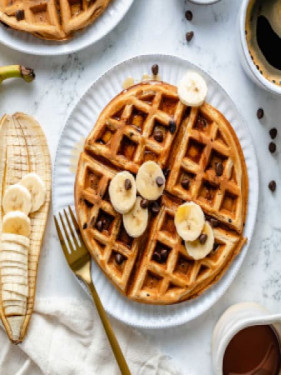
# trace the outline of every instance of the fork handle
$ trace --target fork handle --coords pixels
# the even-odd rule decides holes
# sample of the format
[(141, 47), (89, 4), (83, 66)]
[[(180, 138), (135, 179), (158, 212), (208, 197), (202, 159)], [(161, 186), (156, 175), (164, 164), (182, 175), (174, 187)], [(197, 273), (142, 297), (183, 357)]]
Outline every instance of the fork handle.
[(94, 301), (101, 320), (109, 341), (119, 367), (122, 375), (131, 375), (131, 373), (128, 366), (121, 349), (115, 335), (103, 306), (94, 285), (92, 282), (88, 282), (84, 279), (90, 291)]

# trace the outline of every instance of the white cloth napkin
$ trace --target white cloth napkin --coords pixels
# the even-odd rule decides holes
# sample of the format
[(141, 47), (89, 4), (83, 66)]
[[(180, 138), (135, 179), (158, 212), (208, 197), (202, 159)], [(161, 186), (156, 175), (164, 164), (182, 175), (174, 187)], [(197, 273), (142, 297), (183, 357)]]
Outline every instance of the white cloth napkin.
[[(0, 329), (0, 373), (4, 375), (109, 375), (121, 374), (119, 370), (95, 308), (91, 301), (67, 299), (37, 299), (35, 310), (32, 316), (28, 332), (23, 343), (17, 346), (10, 343), (3, 329)], [(138, 332), (116, 321), (111, 320), (115, 332), (131, 371), (132, 375), (180, 375), (167, 357), (161, 354), (158, 349), (153, 346)]]

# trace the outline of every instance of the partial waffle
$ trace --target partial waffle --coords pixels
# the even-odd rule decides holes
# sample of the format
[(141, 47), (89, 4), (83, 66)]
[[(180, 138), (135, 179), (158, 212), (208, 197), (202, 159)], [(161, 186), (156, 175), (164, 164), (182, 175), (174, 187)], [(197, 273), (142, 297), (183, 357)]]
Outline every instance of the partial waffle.
[(111, 0), (33, 0), (0, 0), (0, 21), (9, 26), (15, 29), (27, 32), (39, 37), (52, 40), (64, 40), (70, 38), (76, 30), (81, 30), (96, 20), (108, 6)]
[[(6, 316), (4, 310), (1, 291), (0, 294), (0, 316), (9, 337), (14, 343), (18, 343), (22, 341), (26, 333), (33, 309), (35, 297), (37, 272), (41, 247), (46, 226), (50, 203), (51, 187), (51, 162), (48, 147), (45, 136), (39, 124), (32, 118), (22, 113), (17, 113), (11, 116), (6, 114), (0, 121), (0, 224), (0, 235), (2, 232), (2, 221), (3, 217), (2, 202), (4, 193), (8, 186), (18, 183), (27, 173), (34, 172), (40, 176), (46, 188), (46, 199), (44, 205), (37, 211), (30, 215), (31, 225), (30, 245), (28, 253), (28, 293), (26, 314), (21, 316)], [(2, 277), (2, 273), (0, 268), (0, 280)]]
[[(102, 112), (86, 141), (84, 151), (81, 155), (76, 178), (75, 191), (76, 212), (83, 237), (91, 254), (107, 276), (122, 293), (136, 301), (155, 304), (171, 304), (196, 297), (220, 279), (235, 257), (241, 250), (246, 240), (242, 235), (246, 216), (248, 193), (248, 179), (244, 157), (237, 137), (231, 126), (221, 113), (205, 102), (200, 108), (188, 108), (179, 101), (176, 87), (165, 83), (151, 81), (133, 87), (124, 91), (110, 102)], [(160, 209), (158, 213), (149, 212), (149, 223), (146, 232), (140, 238), (134, 239), (128, 236), (123, 226), (121, 215), (115, 211), (110, 202), (108, 191), (109, 184), (114, 175), (121, 170), (127, 170), (136, 174), (141, 164), (148, 160), (156, 161), (163, 169), (166, 179), (165, 192), (158, 202)], [(206, 217), (214, 226), (215, 244), (213, 250), (205, 259), (195, 261), (187, 255), (184, 245), (175, 228), (174, 217), (177, 207), (185, 201), (194, 201), (202, 207)], [(165, 260), (153, 255), (163, 249), (167, 250)], [(160, 142), (153, 137), (159, 129), (165, 136)], [(215, 169), (218, 163), (223, 164), (223, 173), (219, 176)], [(188, 186), (181, 184), (186, 179), (190, 180)], [(102, 229), (97, 225), (98, 221), (103, 223)]]

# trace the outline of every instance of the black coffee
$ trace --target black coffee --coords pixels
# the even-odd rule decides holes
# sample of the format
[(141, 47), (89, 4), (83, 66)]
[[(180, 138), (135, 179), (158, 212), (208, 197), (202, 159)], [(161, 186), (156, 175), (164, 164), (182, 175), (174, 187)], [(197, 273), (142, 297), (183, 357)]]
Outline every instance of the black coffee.
[(278, 85), (281, 85), (281, 0), (253, 0), (249, 2), (246, 20), (246, 37), (251, 57), (256, 67), (263, 76), (270, 81)]

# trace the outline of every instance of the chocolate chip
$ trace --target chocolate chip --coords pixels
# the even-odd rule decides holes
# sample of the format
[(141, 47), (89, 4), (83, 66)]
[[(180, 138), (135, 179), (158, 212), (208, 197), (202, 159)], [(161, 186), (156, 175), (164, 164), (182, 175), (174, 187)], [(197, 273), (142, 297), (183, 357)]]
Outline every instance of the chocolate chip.
[(276, 128), (272, 128), (272, 130), (271, 128), (269, 132), (271, 139), (275, 139), (277, 135), (277, 129)]
[(15, 14), (15, 16), (18, 22), (19, 21), (20, 21), (24, 19), (24, 10), (17, 10)]
[(167, 259), (168, 255), (168, 250), (166, 249), (162, 249), (160, 253), (161, 257), (161, 259), (164, 263)]
[(160, 253), (157, 251), (155, 251), (153, 255), (153, 259), (158, 262), (160, 263), (162, 259)]
[(148, 208), (149, 203), (147, 199), (142, 199), (140, 203), (140, 206), (144, 209)]
[(174, 120), (170, 120), (169, 123), (169, 130), (171, 134), (174, 134), (176, 130), (176, 122)]
[(156, 201), (152, 203), (151, 210), (154, 214), (158, 214), (160, 210), (160, 206), (158, 202), (156, 202)]
[(189, 10), (188, 9), (185, 13), (185, 17), (188, 21), (192, 21), (193, 17), (193, 13)]
[(258, 119), (262, 119), (264, 116), (264, 110), (261, 108), (260, 107), (257, 111), (257, 117)]
[(84, 223), (82, 229), (83, 227), (83, 230), (87, 229), (87, 225), (88, 227), (87, 223)]
[(155, 74), (155, 76), (158, 75), (159, 69), (159, 68), (158, 64), (154, 64), (151, 69), (154, 76)]
[(155, 131), (154, 135), (154, 139), (158, 142), (161, 143), (163, 140), (163, 135), (162, 131), (158, 130), (159, 131)]
[(132, 184), (130, 179), (125, 179), (125, 190), (130, 190), (132, 188)]
[(276, 189), (276, 182), (273, 180), (269, 182), (271, 183), (268, 184), (268, 187), (273, 193)]
[(232, 219), (228, 219), (228, 222), (231, 223), (232, 223)]
[(108, 225), (108, 221), (105, 219), (102, 220), (103, 229), (107, 229)]
[(115, 260), (118, 265), (121, 265), (123, 263), (124, 259), (123, 255), (119, 253), (116, 253), (115, 256)]
[(210, 221), (211, 226), (214, 228), (218, 226), (219, 225), (219, 221), (217, 219), (211, 218)]
[(185, 241), (183, 240), (181, 240), (181, 244), (184, 246), (185, 245)]
[(186, 190), (188, 190), (190, 186), (190, 181), (186, 178), (184, 178), (181, 182), (182, 187)]
[(192, 31), (186, 33), (186, 38), (187, 42), (190, 42), (194, 36), (194, 32)]
[(207, 234), (201, 234), (199, 237), (199, 241), (201, 244), (205, 244), (208, 238)]
[(274, 142), (270, 142), (268, 147), (270, 152), (273, 153), (275, 153), (276, 149), (276, 144)]
[(221, 162), (217, 162), (219, 163), (216, 163), (215, 167), (216, 171), (216, 175), (218, 176), (222, 176), (223, 172), (223, 164)]
[(199, 117), (198, 118), (196, 124), (196, 128), (200, 129), (198, 130), (204, 130), (202, 129), (206, 128), (207, 124), (207, 122), (205, 118)]
[(170, 171), (168, 168), (164, 168), (163, 171), (163, 173), (166, 179), (169, 177)]
[(103, 229), (103, 222), (100, 220), (99, 220), (96, 225), (96, 228), (99, 229), (97, 230), (101, 232)]
[(159, 177), (156, 178), (156, 183), (158, 186), (159, 187), (163, 186), (165, 182), (163, 178), (159, 176)]

